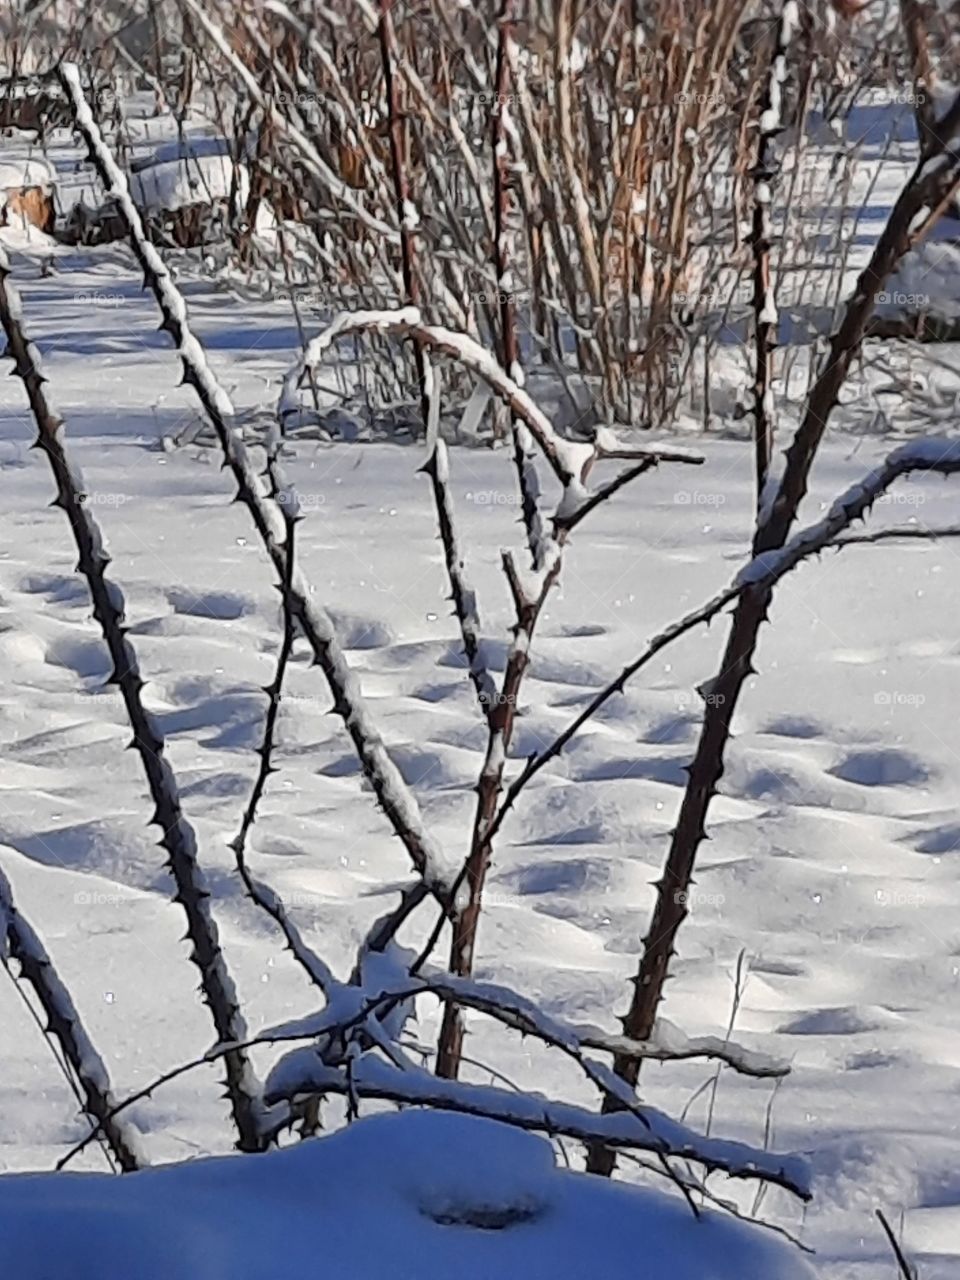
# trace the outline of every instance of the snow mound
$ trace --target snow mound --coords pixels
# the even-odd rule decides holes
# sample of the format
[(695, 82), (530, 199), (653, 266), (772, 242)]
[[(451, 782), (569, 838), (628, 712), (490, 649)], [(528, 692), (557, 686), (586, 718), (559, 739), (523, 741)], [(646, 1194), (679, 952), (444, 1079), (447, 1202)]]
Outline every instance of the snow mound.
[(236, 165), (228, 155), (198, 154), (167, 158), (165, 152), (163, 158), (130, 174), (130, 193), (138, 208), (146, 212), (170, 211), (230, 198), (233, 193), (241, 203), (247, 199), (250, 184), (248, 171), (244, 165)]
[(39, 188), (47, 192), (52, 192), (56, 186), (56, 174), (51, 165), (41, 158), (30, 157), (15, 161), (5, 161), (0, 164), (0, 192), (4, 193), (31, 188)]
[(950, 320), (960, 319), (960, 244), (931, 240), (924, 242), (905, 256), (880, 297), (879, 314), (898, 309), (909, 314), (929, 313)]
[(479, 1118), (415, 1110), (366, 1118), (328, 1138), (307, 1141), (271, 1154), (203, 1159), (120, 1177), (94, 1173), (0, 1176), (0, 1252), (4, 1274), (27, 1280), (63, 1275), (76, 1280), (287, 1280), (319, 1274), (373, 1280), (388, 1272), (396, 1280), (488, 1280), (492, 1276), (545, 1280), (577, 1280), (592, 1274), (615, 1280), (813, 1280), (813, 1273), (798, 1251), (777, 1238), (713, 1212), (695, 1220), (681, 1198), (556, 1169), (551, 1146), (543, 1139)]
[(130, 162), (131, 173), (137, 173), (157, 165), (170, 162), (192, 160), (202, 157), (222, 157), (231, 155), (231, 147), (228, 139), (221, 137), (194, 137), (177, 139), (157, 145), (149, 155), (137, 157)]

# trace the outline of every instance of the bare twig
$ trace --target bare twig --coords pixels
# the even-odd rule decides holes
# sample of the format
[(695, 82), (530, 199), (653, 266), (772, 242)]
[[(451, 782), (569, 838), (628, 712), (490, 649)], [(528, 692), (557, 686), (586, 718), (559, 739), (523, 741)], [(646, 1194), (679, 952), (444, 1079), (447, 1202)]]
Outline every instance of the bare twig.
[(881, 1224), (898, 1265), (903, 1280), (917, 1280), (917, 1271), (908, 1261), (892, 1228), (884, 1213), (881, 1209), (876, 1209), (876, 1215)]
[(247, 838), (256, 820), (257, 810), (269, 777), (276, 770), (272, 763), (276, 727), (282, 701), (284, 681), (296, 634), (295, 620), (291, 604), (291, 590), (295, 565), (295, 529), (300, 518), (294, 493), (283, 485), (278, 469), (278, 454), (282, 442), (277, 431), (268, 454), (268, 466), (273, 496), (277, 501), (284, 521), (286, 558), (283, 578), (279, 586), (282, 600), (283, 631), (274, 678), (264, 689), (268, 702), (262, 742), (257, 751), (259, 762), (257, 775), (241, 820), (240, 827), (230, 846), (235, 855), (238, 873), (251, 900), (277, 923), (283, 933), (288, 948), (309, 979), (324, 992), (330, 992), (335, 983), (328, 967), (304, 940), (279, 895), (250, 872), (246, 859)]

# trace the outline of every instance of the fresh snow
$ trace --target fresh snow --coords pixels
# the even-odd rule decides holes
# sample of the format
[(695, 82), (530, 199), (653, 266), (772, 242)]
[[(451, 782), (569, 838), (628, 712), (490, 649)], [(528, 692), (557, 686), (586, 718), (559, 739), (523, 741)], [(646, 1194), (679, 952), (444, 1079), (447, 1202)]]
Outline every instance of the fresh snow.
[(8, 194), (13, 191), (34, 187), (49, 192), (56, 188), (56, 172), (49, 163), (39, 156), (28, 156), (20, 160), (15, 161), (7, 160), (0, 162), (0, 193)]
[(482, 1119), (411, 1111), (365, 1118), (333, 1136), (263, 1156), (193, 1161), (116, 1178), (105, 1175), (43, 1175), (0, 1178), (0, 1259), (4, 1274), (27, 1280), (65, 1274), (64, 1259), (69, 1256), (69, 1280), (271, 1280), (317, 1273), (354, 1278), (387, 1274), (399, 1280), (488, 1280), (494, 1276), (542, 1280), (593, 1273), (617, 1280), (813, 1280), (813, 1272), (796, 1249), (711, 1210), (696, 1220), (680, 1197), (616, 1185), (558, 1169), (547, 1141)]
[(140, 169), (130, 176), (130, 192), (138, 208), (145, 212), (171, 211), (197, 204), (207, 204), (218, 200), (233, 199), (242, 204), (246, 201), (250, 187), (249, 172), (244, 165), (236, 165), (229, 156), (218, 154), (190, 154), (185, 157), (163, 160)]
[[(760, 1207), (815, 1250), (820, 1280), (892, 1280), (894, 1265), (873, 1214), (878, 1206), (899, 1228), (924, 1280), (955, 1280), (960, 1258), (956, 540), (869, 545), (806, 560), (780, 586), (748, 681), (663, 1012), (681, 1032), (675, 1043), (721, 1039), (730, 1018), (738, 953), (745, 951), (734, 1038), (756, 1053), (792, 1063), (782, 1082), (745, 1079), (724, 1070), (713, 1096), (714, 1062), (643, 1067), (643, 1102), (699, 1132), (806, 1154), (814, 1171), (809, 1207), (770, 1191)], [(171, 443), (198, 425), (197, 405), (129, 254), (118, 245), (77, 253), (5, 228), (29, 327), (111, 555), (143, 677), (193, 824), (220, 934), (252, 1029), (304, 1018), (318, 1001), (271, 925), (241, 894), (227, 841), (233, 838), (255, 771), (280, 634), (277, 581), (216, 454)], [(121, 1098), (210, 1047), (212, 1030), (182, 944), (176, 906), (108, 662), (17, 379), (0, 381), (0, 862), (18, 905), (40, 933)], [(534, 782), (501, 831), (481, 925), (477, 976), (537, 1000), (546, 1015), (616, 1035), (702, 711), (697, 690), (717, 669), (727, 621), (694, 631), (653, 661)], [(122, 1275), (199, 1275), (187, 1252), (199, 1237), (205, 1179), (226, 1190), (207, 1216), (221, 1275), (278, 1275), (277, 1258), (309, 1241), (309, 1263), (357, 1275), (356, 1251), (379, 1249), (384, 1221), (427, 1234), (410, 1238), (418, 1275), (426, 1275), (427, 1243), (459, 1230), (426, 1220), (393, 1167), (410, 1169), (374, 1122), (270, 1156), (207, 1163), (231, 1146), (219, 1072), (210, 1064), (159, 1089), (129, 1110), (151, 1160), (191, 1162), (181, 1168), (111, 1179), (0, 1179), (0, 1263), (4, 1272), (32, 1280), (31, 1266), (55, 1268), (66, 1236), (78, 1264), (103, 1280), (106, 1241)], [(421, 449), (297, 440), (283, 460), (304, 518), (298, 526), (299, 566), (331, 622), (399, 773), (455, 866), (476, 807), (472, 790), (488, 743), (451, 614)], [(752, 460), (743, 442), (707, 435), (702, 468), (662, 465), (600, 509), (572, 537), (533, 646), (508, 777), (671, 621), (717, 595), (750, 561)], [(398, 902), (410, 861), (372, 800), (331, 698), (298, 641), (279, 720), (275, 765), (248, 850), (252, 872), (273, 888), (309, 943), (342, 979), (370, 925)], [(802, 512), (802, 527), (820, 529), (839, 495), (855, 494), (903, 436), (955, 432), (960, 368), (953, 346), (902, 355), (885, 348), (886, 368), (866, 363), (839, 407)], [(525, 1276), (543, 1251), (564, 1261), (545, 1274), (643, 1274), (670, 1247), (670, 1271), (694, 1224), (675, 1193), (654, 1210), (625, 1186), (598, 1191), (570, 1174), (530, 1172), (529, 1183), (556, 1187), (554, 1226), (524, 1255)], [(0, 1171), (50, 1170), (87, 1129), (45, 1042), (5, 975), (0, 974)], [(285, 374), (298, 365), (299, 337), (288, 306), (240, 299), (193, 277), (188, 259), (177, 260), (193, 323), (226, 399), (249, 419), (274, 417)], [(520, 548), (516, 479), (506, 451), (451, 449), (449, 485), (495, 680), (509, 651), (513, 615), (498, 561), (501, 547)], [(559, 1053), (469, 1014), (467, 1081), (508, 1083), (595, 1110), (598, 1096)], [(960, 481), (907, 476), (878, 498), (867, 528), (958, 526)], [(404, 1151), (463, 1151), (466, 1172), (487, 1158), (525, 1170), (536, 1139), (482, 1129), (437, 1129), (403, 1138)], [(909, 160), (888, 160), (860, 218), (858, 240), (875, 235)], [(472, 1232), (458, 1269), (538, 1227)], [(696, 1265), (725, 1266), (744, 1234), (725, 1220)], [(333, 1209), (362, 1181), (364, 1214), (341, 1229)], [(414, 1042), (431, 1043), (437, 1002), (418, 998)], [(71, 200), (89, 176), (58, 154), (60, 190)], [(729, 1280), (771, 1280), (780, 1274), (750, 1258)], [(376, 1159), (336, 1154), (374, 1128)], [(349, 378), (349, 343), (323, 352), (324, 364)], [(753, 1208), (752, 1188), (712, 1178), (745, 1212)], [(170, 1212), (190, 1224), (180, 1240), (154, 1211), (169, 1193)], [(562, 485), (542, 466), (545, 512), (555, 510)], [(759, 1241), (803, 1276), (801, 1258), (784, 1245)], [(717, 357), (717, 397), (737, 366)], [(619, 1239), (631, 1242), (632, 1268), (618, 1273)], [(575, 474), (585, 446), (565, 443)], [(424, 913), (401, 941), (422, 941)], [(76, 1167), (103, 1169), (96, 1147)], [(277, 1053), (254, 1054), (262, 1077)], [(862, 266), (862, 244), (853, 246), (849, 274)], [(591, 486), (616, 475), (599, 464)]]

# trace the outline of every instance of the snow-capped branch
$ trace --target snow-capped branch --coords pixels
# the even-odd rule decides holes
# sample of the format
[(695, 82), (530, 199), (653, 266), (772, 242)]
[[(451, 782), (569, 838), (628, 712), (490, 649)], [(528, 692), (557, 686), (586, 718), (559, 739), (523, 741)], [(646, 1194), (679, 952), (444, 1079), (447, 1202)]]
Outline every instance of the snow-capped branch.
[[(282, 519), (268, 495), (233, 422), (233, 406), (208, 363), (204, 349), (190, 328), (185, 301), (156, 249), (146, 238), (140, 216), (129, 196), (127, 182), (102, 137), (83, 94), (76, 66), (64, 63), (59, 73), (73, 105), (76, 122), (108, 194), (112, 196), (127, 226), (131, 245), (163, 317), (161, 327), (171, 335), (184, 365), (184, 380), (193, 387), (211, 424), (237, 486), (238, 498), (247, 508), (277, 572), (284, 575), (286, 562)], [(446, 902), (445, 890), (454, 874), (439, 846), (425, 828), (416, 799), (391, 758), (362, 697), (359, 682), (347, 663), (328, 613), (312, 598), (298, 568), (293, 574), (288, 595), (294, 615), (322, 669), (335, 701), (333, 708), (343, 720), (368, 780), (396, 835), (402, 841), (418, 873), (426, 879), (442, 904)]]
[(277, 411), (281, 427), (286, 416), (299, 412), (298, 389), (308, 372), (315, 372), (336, 340), (353, 334), (374, 331), (388, 336), (409, 337), (433, 351), (450, 357), (482, 379), (528, 429), (564, 489), (577, 481), (585, 448), (561, 439), (548, 418), (486, 348), (466, 334), (424, 323), (417, 307), (408, 307), (397, 310), (343, 312), (311, 340), (306, 349), (285, 376)]
[(632, 466), (624, 469), (611, 481), (600, 488), (593, 491), (576, 506), (554, 516), (554, 529), (569, 533), (594, 509), (630, 482), (655, 466), (657, 462), (656, 457), (646, 456)]
[[(141, 696), (143, 685), (137, 655), (124, 627), (125, 603), (121, 589), (105, 575), (110, 561), (99, 526), (85, 500), (84, 478), (65, 452), (63, 420), (52, 410), (45, 391), (39, 352), (23, 333), (20, 296), (10, 280), (9, 260), (0, 248), (0, 318), (8, 340), (8, 352), (25, 387), (38, 431), (37, 444), (49, 461), (57, 487), (56, 505), (65, 512), (78, 552), (78, 566), (90, 590), (94, 611), (113, 664), (112, 682), (118, 685), (134, 735), (132, 744), (140, 757), (155, 807), (153, 820), (162, 830), (160, 843), (168, 855), (168, 866), (176, 886), (176, 899), (185, 911), (191, 959), (200, 972), (201, 987), (221, 1041), (241, 1042), (247, 1034), (237, 995), (220, 946), (217, 927), (210, 908), (210, 894), (199, 864), (196, 834), (183, 813), (176, 778), (165, 754), (165, 742), (155, 718), (146, 711)], [(263, 1113), (258, 1083), (245, 1053), (239, 1050), (226, 1057), (228, 1091), (242, 1149), (261, 1150)]]
[(78, 1085), (85, 1112), (97, 1125), (122, 1172), (130, 1172), (147, 1165), (139, 1133), (133, 1125), (113, 1115), (116, 1104), (106, 1066), (90, 1039), (67, 988), (59, 976), (39, 937), (15, 905), (8, 879), (0, 868), (0, 959), (11, 958), (18, 964), (21, 976), (33, 989), (46, 1017), (48, 1034), (55, 1038)]
[[(705, 817), (723, 768), (723, 757), (740, 691), (750, 672), (760, 627), (766, 618), (774, 585), (793, 567), (830, 544), (834, 538), (864, 513), (898, 477), (916, 471), (934, 471), (945, 475), (960, 472), (960, 441), (926, 439), (911, 442), (894, 451), (880, 466), (838, 498), (825, 517), (781, 545), (760, 550), (736, 577), (733, 586), (739, 598), (719, 673), (711, 683), (700, 739), (662, 877), (657, 885), (655, 905), (624, 1026), (625, 1034), (640, 1041), (650, 1039), (679, 929), (688, 913), (688, 891), (695, 869), (697, 852), (705, 836)], [(635, 1085), (640, 1065), (636, 1059), (618, 1054), (614, 1064), (618, 1075)], [(611, 1172), (614, 1161), (610, 1149), (595, 1154), (590, 1163), (593, 1172)], [(758, 538), (763, 538), (776, 528), (775, 524), (759, 525)], [(783, 520), (783, 513), (771, 513), (770, 521)]]
[[(597, 504), (581, 480), (596, 458), (627, 458), (637, 462), (672, 462), (696, 465), (704, 460), (693, 451), (653, 447), (623, 451), (606, 448), (602, 434), (596, 444), (582, 444), (564, 439), (532, 398), (481, 344), (468, 335), (441, 326), (425, 324), (418, 308), (410, 306), (398, 309), (364, 310), (342, 312), (312, 339), (285, 376), (277, 406), (277, 418), (282, 430), (285, 421), (300, 414), (298, 390), (307, 376), (315, 373), (337, 340), (359, 333), (374, 332), (388, 336), (409, 337), (423, 346), (447, 356), (480, 378), (530, 433), (564, 491), (553, 518), (561, 523), (573, 516), (584, 503)], [(552, 553), (548, 553), (540, 574), (549, 574)], [(611, 494), (620, 488), (630, 476), (608, 488)]]
[(402, 892), (401, 900), (397, 907), (376, 920), (368, 931), (364, 941), (364, 949), (371, 951), (384, 951), (409, 916), (425, 899), (428, 891), (422, 879), (409, 884)]
[(590, 1049), (622, 1055), (666, 1061), (706, 1058), (721, 1061), (745, 1075), (761, 1078), (780, 1078), (790, 1073), (789, 1064), (765, 1054), (756, 1052), (715, 1036), (690, 1037), (666, 1020), (659, 1020), (649, 1041), (638, 1042), (623, 1036), (610, 1035), (592, 1026), (583, 1027), (546, 1015), (535, 1002), (500, 984), (480, 982), (431, 970), (420, 975), (426, 990), (446, 1001), (474, 1009), (526, 1035), (530, 1035), (575, 1059), (589, 1080), (604, 1094), (612, 1094), (628, 1108), (635, 1109), (638, 1101), (610, 1071), (584, 1055), (583, 1050)]
[(576, 1024), (571, 1027), (582, 1047), (611, 1053), (618, 1056), (661, 1061), (677, 1061), (702, 1058), (721, 1062), (741, 1074), (758, 1078), (783, 1078), (791, 1072), (790, 1064), (781, 1059), (749, 1048), (727, 1038), (711, 1035), (689, 1036), (669, 1020), (657, 1018), (651, 1038), (641, 1043), (624, 1036), (606, 1033), (595, 1027)]
[(292, 1101), (302, 1094), (354, 1092), (360, 1098), (388, 1100), (404, 1105), (428, 1106), (496, 1119), (520, 1128), (576, 1139), (588, 1144), (602, 1143), (619, 1149), (650, 1151), (666, 1159), (687, 1159), (710, 1171), (719, 1171), (733, 1178), (751, 1179), (779, 1185), (806, 1201), (810, 1199), (809, 1173), (802, 1157), (757, 1150), (738, 1142), (705, 1137), (651, 1108), (643, 1108), (643, 1118), (626, 1110), (604, 1116), (577, 1106), (545, 1098), (538, 1094), (510, 1092), (504, 1089), (443, 1079), (417, 1067), (402, 1071), (368, 1054), (355, 1063), (349, 1080), (345, 1071), (325, 1065), (313, 1051), (303, 1048), (284, 1057), (270, 1074), (266, 1095), (271, 1102)]
[(948, 476), (960, 471), (960, 440), (945, 438), (923, 438), (906, 443), (892, 452), (883, 463), (837, 498), (823, 519), (797, 533), (782, 547), (760, 553), (741, 570), (735, 581), (736, 586), (768, 590), (793, 567), (826, 547), (848, 526), (865, 515), (880, 496), (900, 477), (915, 472), (934, 472)]
[(928, 232), (945, 211), (960, 184), (960, 150), (945, 144), (960, 125), (960, 93), (946, 115), (945, 132), (938, 139), (934, 155), (921, 159), (903, 187), (852, 294), (845, 306), (841, 323), (830, 340), (799, 425), (786, 452), (782, 477), (769, 493), (759, 513), (754, 543), (755, 553), (783, 546), (806, 494), (810, 472), (830, 416), (861, 345), (879, 293), (900, 261)]
[[(377, 925), (364, 942), (350, 983), (334, 982), (327, 991), (327, 1002), (321, 1010), (268, 1028), (241, 1045), (219, 1044), (197, 1059), (174, 1068), (116, 1105), (107, 1118), (112, 1118), (136, 1102), (151, 1096), (160, 1086), (219, 1059), (233, 1049), (311, 1040), (312, 1047), (286, 1053), (271, 1077), (271, 1089), (276, 1090), (305, 1064), (311, 1072), (318, 1061), (326, 1068), (348, 1068), (355, 1076), (357, 1063), (366, 1063), (371, 1048), (377, 1048), (405, 1072), (412, 1068), (397, 1043), (417, 997), (426, 995), (472, 1008), (571, 1057), (604, 1097), (612, 1097), (651, 1134), (658, 1135), (665, 1122), (661, 1114), (642, 1105), (629, 1088), (602, 1064), (584, 1055), (584, 1048), (666, 1060), (706, 1057), (726, 1062), (746, 1075), (773, 1078), (788, 1073), (786, 1064), (714, 1037), (688, 1037), (669, 1022), (658, 1026), (656, 1036), (646, 1045), (610, 1036), (592, 1027), (579, 1028), (544, 1014), (534, 1002), (500, 984), (478, 983), (439, 971), (413, 978), (408, 953), (392, 946), (389, 939), (375, 939)], [(62, 1159), (61, 1168), (96, 1137), (96, 1129)], [(655, 1145), (646, 1147), (664, 1158), (677, 1152)], [(288, 1113), (275, 1121), (274, 1135), (289, 1124)], [(300, 1105), (293, 1094), (307, 1089), (290, 1092), (290, 1112), (294, 1114)], [(423, 886), (420, 881), (405, 894), (405, 903)]]
[[(468, 901), (455, 914), (451, 968), (464, 975), (470, 972), (486, 866), (490, 856), (490, 828), (495, 819), (522, 680), (528, 665), (531, 640), (545, 600), (560, 574), (563, 545), (569, 530), (604, 500), (661, 460), (696, 464), (703, 459), (687, 451), (631, 449), (628, 456), (636, 462), (618, 478), (592, 495), (582, 481), (597, 457), (610, 456), (610, 443), (601, 432), (594, 444), (578, 445), (561, 438), (540, 408), (484, 347), (467, 335), (424, 323), (417, 308), (343, 312), (312, 339), (285, 377), (276, 413), (282, 430), (286, 418), (299, 412), (298, 392), (304, 378), (315, 372), (336, 341), (354, 333), (373, 332), (411, 338), (417, 345), (446, 354), (481, 378), (507, 406), (516, 422), (528, 430), (563, 488), (554, 516), (552, 534), (545, 546), (539, 571), (527, 582), (523, 582), (508, 553), (503, 559), (518, 613), (501, 689), (495, 693), (489, 724), (487, 750), (478, 785), (478, 804), (466, 870), (456, 878), (456, 889), (466, 880), (469, 884)], [(456, 1074), (463, 1029), (454, 1009), (448, 1008), (442, 1029), (439, 1068), (444, 1074)], [(468, 632), (474, 624), (468, 611), (461, 618), (461, 631), (466, 616)]]
[[(823, 356), (798, 428), (786, 453), (782, 479), (764, 485), (753, 543), (754, 556), (777, 555), (787, 542), (807, 491), (810, 473), (832, 413), (859, 351), (879, 293), (904, 256), (938, 220), (960, 184), (960, 150), (942, 145), (932, 160), (922, 156), (900, 193)], [(717, 675), (711, 682), (711, 692), (670, 844), (624, 1021), (625, 1032), (632, 1038), (645, 1041), (651, 1035), (676, 947), (678, 933), (688, 913), (688, 892), (706, 830), (707, 817), (722, 774), (734, 716), (744, 684), (751, 673), (760, 630), (768, 615), (772, 582), (759, 586), (767, 570), (756, 568), (756, 589), (740, 594)], [(618, 1074), (633, 1084), (638, 1078), (639, 1063), (618, 1055), (614, 1065)], [(613, 1164), (612, 1152), (601, 1152), (589, 1163), (593, 1172), (611, 1172)], [(943, 122), (952, 131), (960, 124), (960, 93)], [(779, 567), (810, 553), (811, 544), (796, 547)], [(860, 501), (851, 495), (849, 519), (854, 519)]]
[(880, 541), (897, 537), (931, 538), (955, 536), (960, 530), (891, 529), (857, 535), (837, 536), (864, 513), (900, 477), (914, 471), (934, 471), (949, 475), (958, 469), (958, 444), (952, 440), (925, 437), (896, 449), (879, 467), (837, 499), (824, 519), (797, 533), (787, 546), (777, 551), (762, 553), (751, 560), (728, 586), (691, 613), (664, 629), (650, 641), (645, 650), (594, 696), (561, 733), (543, 750), (530, 758), (508, 787), (502, 805), (490, 828), (490, 839), (496, 834), (526, 785), (551, 761), (612, 697), (623, 691), (627, 682), (649, 664), (660, 652), (698, 626), (708, 624), (749, 587), (757, 591), (771, 589), (791, 569), (805, 559), (830, 546)]

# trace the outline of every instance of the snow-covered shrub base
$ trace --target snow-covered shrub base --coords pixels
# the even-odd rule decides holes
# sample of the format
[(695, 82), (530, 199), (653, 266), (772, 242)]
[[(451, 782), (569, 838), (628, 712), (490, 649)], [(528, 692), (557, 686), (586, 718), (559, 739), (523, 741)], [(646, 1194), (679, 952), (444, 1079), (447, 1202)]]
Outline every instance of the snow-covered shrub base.
[(581, 1280), (590, 1275), (609, 1280), (812, 1280), (813, 1272), (797, 1250), (773, 1236), (710, 1211), (697, 1220), (680, 1198), (559, 1170), (547, 1141), (485, 1120), (413, 1110), (363, 1119), (340, 1133), (256, 1158), (232, 1157), (198, 1160), (117, 1178), (98, 1174), (9, 1176), (0, 1178), (0, 1251), (4, 1274), (22, 1280), (46, 1280), (53, 1275), (86, 1280), (293, 1280), (319, 1275), (366, 1280), (388, 1275), (394, 1280)]

